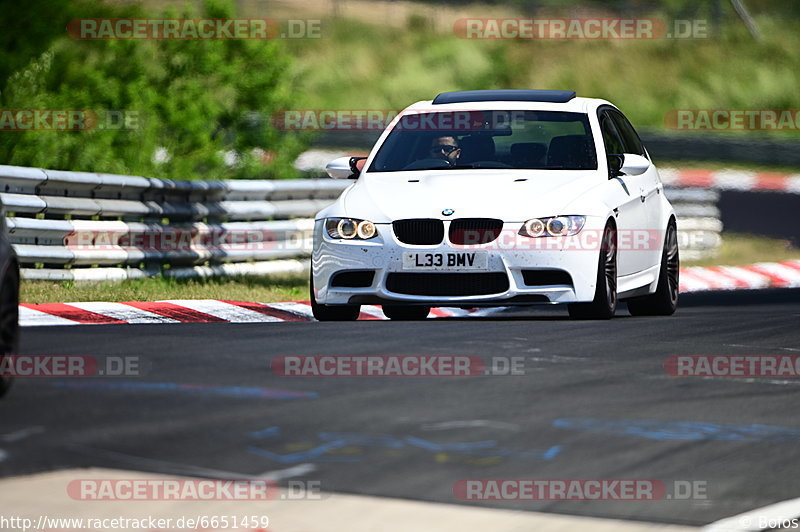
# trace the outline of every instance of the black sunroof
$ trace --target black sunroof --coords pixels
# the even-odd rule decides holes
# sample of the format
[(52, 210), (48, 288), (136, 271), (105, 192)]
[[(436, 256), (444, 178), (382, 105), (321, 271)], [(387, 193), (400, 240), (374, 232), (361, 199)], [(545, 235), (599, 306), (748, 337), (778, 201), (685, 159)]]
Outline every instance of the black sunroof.
[(470, 91), (458, 91), (441, 93), (433, 100), (433, 104), (442, 104), (472, 102), (503, 101), (526, 101), (556, 103), (565, 103), (576, 97), (576, 91), (550, 90), (474, 90)]

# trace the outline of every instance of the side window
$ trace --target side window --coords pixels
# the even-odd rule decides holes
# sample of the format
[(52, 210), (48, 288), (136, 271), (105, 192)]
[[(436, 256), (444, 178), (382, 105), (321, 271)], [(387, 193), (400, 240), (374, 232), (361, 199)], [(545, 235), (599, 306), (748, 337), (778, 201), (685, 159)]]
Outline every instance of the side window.
[(614, 111), (608, 111), (608, 114), (612, 116), (622, 141), (624, 149), (624, 153), (628, 153), (640, 155), (646, 157), (644, 148), (640, 139), (634, 128), (626, 118), (620, 112)]
[(624, 153), (623, 143), (622, 142), (612, 119), (607, 111), (603, 111), (600, 117), (600, 122), (606, 154), (620, 154)]

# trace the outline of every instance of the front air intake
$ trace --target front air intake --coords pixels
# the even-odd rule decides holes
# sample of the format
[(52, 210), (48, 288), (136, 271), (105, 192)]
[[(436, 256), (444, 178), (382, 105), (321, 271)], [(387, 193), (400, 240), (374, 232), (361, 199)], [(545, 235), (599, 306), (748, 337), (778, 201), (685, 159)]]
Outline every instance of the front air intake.
[(456, 219), (450, 224), (448, 236), (451, 243), (457, 245), (472, 245), (487, 244), (492, 242), (498, 238), (503, 228), (503, 221), (498, 219), (484, 218), (475, 218), (471, 219)]
[(394, 221), (392, 225), (395, 235), (400, 242), (411, 245), (438, 245), (443, 241), (444, 235), (444, 226), (442, 221), (437, 219), (407, 219)]
[(386, 286), (388, 291), (400, 294), (423, 296), (477, 296), (504, 293), (509, 289), (509, 281), (507, 275), (502, 272), (492, 272), (488, 273), (389, 273)]

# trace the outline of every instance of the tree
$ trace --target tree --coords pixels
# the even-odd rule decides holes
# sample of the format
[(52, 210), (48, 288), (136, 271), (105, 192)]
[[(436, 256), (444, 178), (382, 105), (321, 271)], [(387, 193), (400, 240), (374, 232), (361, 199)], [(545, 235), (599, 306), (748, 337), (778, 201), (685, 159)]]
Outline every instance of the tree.
[[(0, 97), (1, 109), (54, 109), (89, 110), (93, 129), (80, 128), (74, 131), (0, 131), (0, 161), (6, 164), (62, 169), (133, 174), (178, 179), (293, 176), (292, 162), (305, 146), (300, 136), (275, 130), (269, 117), (278, 110), (288, 108), (294, 90), (287, 78), (290, 59), (281, 42), (274, 40), (115, 40), (81, 41), (69, 37), (65, 35), (55, 39), (47, 50), (10, 76)], [(206, 0), (200, 18), (234, 18), (233, 3), (223, 0)], [(128, 116), (130, 129), (115, 127), (102, 129), (112, 117)], [(161, 18), (198, 18), (189, 7), (182, 12), (167, 11)], [(160, 159), (154, 156), (158, 151), (169, 155)], [(236, 164), (230, 166), (230, 154), (235, 154)]]

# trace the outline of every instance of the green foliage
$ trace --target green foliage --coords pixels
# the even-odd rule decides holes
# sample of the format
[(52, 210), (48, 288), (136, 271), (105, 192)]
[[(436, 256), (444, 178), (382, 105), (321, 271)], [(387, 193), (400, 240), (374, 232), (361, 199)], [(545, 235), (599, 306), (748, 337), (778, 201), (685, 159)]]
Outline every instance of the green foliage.
[[(113, 11), (96, 1), (86, 0), (61, 1), (55, 0), (25, 0), (24, 4), (13, 0), (1, 0), (6, 3), (0, 9), (0, 49), (0, 89), (4, 87), (9, 77), (16, 71), (26, 66), (30, 60), (46, 51), (54, 40), (64, 36), (67, 22), (74, 18), (111, 16)], [(133, 12), (130, 8), (117, 9), (117, 16), (124, 16)]]
[[(134, 174), (177, 179), (202, 179), (266, 177), (294, 177), (293, 161), (304, 148), (303, 138), (275, 130), (269, 118), (274, 112), (291, 107), (294, 88), (288, 84), (289, 57), (281, 43), (275, 40), (122, 40), (80, 41), (63, 35), (54, 39), (49, 49), (10, 76), (0, 96), (0, 109), (77, 109), (97, 112), (103, 125), (106, 111), (122, 112), (136, 121), (130, 129), (109, 128), (72, 131), (7, 131), (0, 133), (0, 160), (5, 164), (63, 169)], [(162, 17), (197, 18), (234, 18), (231, 1), (205, 0), (203, 13), (167, 11)], [(164, 147), (168, 156), (164, 162), (155, 161), (154, 153)], [(236, 165), (225, 164), (225, 152), (236, 154)], [(264, 165), (264, 151), (270, 164)]]

